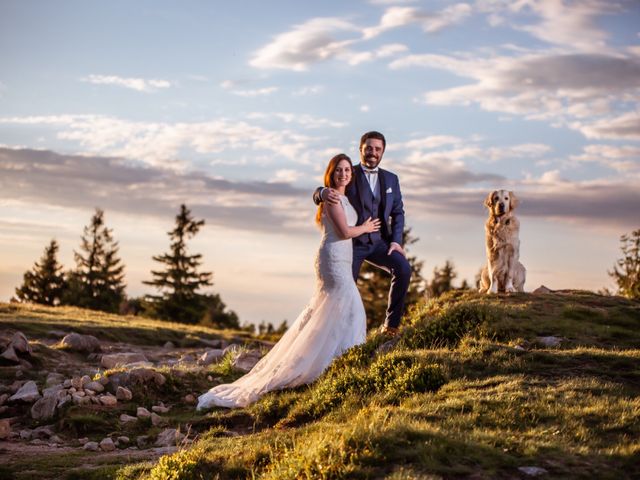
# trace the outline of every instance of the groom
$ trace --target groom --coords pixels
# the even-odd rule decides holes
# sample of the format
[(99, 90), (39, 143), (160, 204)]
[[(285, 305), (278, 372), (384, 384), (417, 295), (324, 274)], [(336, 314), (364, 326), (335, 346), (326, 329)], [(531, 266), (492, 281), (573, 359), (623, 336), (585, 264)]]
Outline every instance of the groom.
[[(346, 195), (358, 214), (357, 226), (361, 224), (368, 218), (379, 218), (381, 222), (380, 231), (364, 234), (353, 239), (353, 277), (357, 280), (362, 263), (366, 261), (390, 273), (392, 277), (385, 322), (380, 331), (391, 336), (396, 336), (404, 308), (405, 297), (409, 286), (411, 268), (402, 247), (402, 240), (404, 225), (404, 214), (402, 196), (400, 191), (398, 177), (394, 174), (378, 167), (386, 147), (385, 137), (380, 132), (372, 131), (364, 134), (361, 138), (359, 147), (361, 163), (353, 168), (353, 180), (346, 190)], [(316, 190), (313, 197), (316, 204), (325, 201), (332, 204), (339, 204), (339, 193), (334, 189), (321, 187)]]

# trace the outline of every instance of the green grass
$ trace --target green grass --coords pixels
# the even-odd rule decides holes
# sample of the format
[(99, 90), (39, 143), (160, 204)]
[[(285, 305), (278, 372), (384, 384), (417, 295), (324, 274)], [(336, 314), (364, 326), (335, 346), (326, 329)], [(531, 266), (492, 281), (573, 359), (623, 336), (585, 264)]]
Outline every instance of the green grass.
[[(455, 292), (417, 306), (404, 321), (404, 330), (396, 346), (384, 354), (376, 351), (387, 339), (373, 332), (365, 344), (354, 348), (340, 358), (314, 384), (268, 394), (246, 409), (196, 412), (193, 406), (179, 403), (185, 392), (202, 392), (209, 388), (208, 374), (227, 383), (242, 375), (232, 368), (230, 358), (199, 373), (166, 369), (161, 370), (168, 380), (162, 388), (149, 390), (140, 400), (146, 405), (159, 401), (175, 404), (167, 417), (173, 426), (191, 430), (197, 442), (155, 462), (122, 465), (117, 471), (111, 463), (83, 476), (102, 474), (103, 478), (130, 479), (278, 479), (319, 478), (462, 479), (526, 478), (517, 467), (536, 466), (548, 470), (542, 478), (597, 479), (634, 479), (640, 463), (640, 303), (581, 291), (567, 291), (552, 295), (516, 295), (484, 296), (467, 292)], [(558, 347), (544, 348), (535, 338), (552, 335), (564, 339)], [(143, 433), (140, 426), (115, 427), (126, 434)], [(105, 425), (97, 421), (96, 430), (109, 429), (109, 416)]]

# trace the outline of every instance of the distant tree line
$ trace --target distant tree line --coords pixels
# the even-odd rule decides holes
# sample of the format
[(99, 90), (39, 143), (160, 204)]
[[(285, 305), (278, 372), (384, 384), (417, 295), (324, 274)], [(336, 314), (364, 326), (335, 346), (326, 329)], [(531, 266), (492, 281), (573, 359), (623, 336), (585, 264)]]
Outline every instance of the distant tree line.
[(24, 273), (22, 285), (15, 289), (18, 301), (53, 305), (69, 305), (115, 313), (141, 314), (155, 318), (186, 323), (200, 323), (222, 328), (240, 328), (238, 317), (235, 312), (228, 310), (218, 293), (200, 293), (200, 289), (212, 286), (213, 272), (201, 272), (202, 254), (188, 254), (187, 240), (195, 236), (204, 224), (204, 220), (195, 220), (186, 206), (181, 205), (179, 214), (175, 217), (175, 228), (168, 232), (171, 241), (169, 252), (151, 257), (161, 265), (151, 272), (152, 279), (143, 283), (155, 287), (158, 293), (138, 298), (127, 298), (125, 291), (124, 267), (118, 255), (119, 246), (113, 237), (112, 230), (105, 225), (104, 210), (97, 209), (90, 222), (84, 229), (79, 250), (74, 252), (75, 268), (64, 272), (57, 259), (59, 246), (54, 238), (47, 247), (41, 259), (35, 263), (32, 269)]

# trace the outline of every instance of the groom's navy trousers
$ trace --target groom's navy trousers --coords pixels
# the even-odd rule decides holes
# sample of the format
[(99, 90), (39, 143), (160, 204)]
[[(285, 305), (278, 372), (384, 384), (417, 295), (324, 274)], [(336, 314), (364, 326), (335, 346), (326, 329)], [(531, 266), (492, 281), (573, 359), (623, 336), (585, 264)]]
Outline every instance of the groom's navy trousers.
[(357, 280), (361, 266), (364, 260), (370, 263), (389, 272), (392, 276), (391, 286), (386, 314), (385, 325), (395, 328), (399, 326), (404, 310), (405, 297), (408, 290), (411, 273), (411, 268), (409, 263), (403, 255), (396, 251), (394, 251), (388, 256), (389, 245), (386, 241), (380, 240), (371, 245), (363, 244), (356, 242), (353, 243), (353, 261), (352, 265), (354, 281)]

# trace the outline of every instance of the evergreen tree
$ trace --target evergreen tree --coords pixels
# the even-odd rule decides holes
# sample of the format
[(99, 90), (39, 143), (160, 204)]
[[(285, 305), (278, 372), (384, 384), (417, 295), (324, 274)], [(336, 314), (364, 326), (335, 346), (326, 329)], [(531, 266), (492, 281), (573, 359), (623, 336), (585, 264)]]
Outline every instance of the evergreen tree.
[(164, 266), (163, 270), (152, 270), (153, 280), (142, 282), (148, 285), (154, 286), (160, 291), (160, 295), (148, 295), (153, 308), (155, 316), (159, 318), (187, 323), (197, 323), (202, 320), (206, 307), (205, 297), (198, 295), (197, 290), (203, 287), (212, 285), (212, 272), (197, 272), (202, 263), (202, 254), (188, 255), (186, 241), (195, 236), (204, 224), (204, 220), (194, 220), (189, 209), (183, 203), (176, 218), (176, 227), (168, 233), (171, 240), (170, 252), (152, 257), (154, 261), (158, 262)]
[(239, 329), (241, 328), (237, 314), (233, 311), (227, 311), (225, 303), (222, 300), (219, 294), (207, 294), (199, 296), (204, 307), (204, 312), (200, 322), (206, 325), (210, 325), (216, 328)]
[(56, 258), (59, 246), (55, 239), (52, 239), (39, 262), (35, 262), (33, 269), (24, 273), (22, 285), (16, 289), (16, 294), (19, 300), (23, 302), (29, 302), (50, 305), (59, 305), (65, 286), (64, 276), (62, 272), (62, 266), (58, 264), (57, 258)]
[[(367, 319), (367, 328), (372, 329), (382, 324), (385, 318), (391, 281), (391, 275), (384, 270), (364, 262), (361, 268), (357, 283), (365, 308)], [(412, 271), (410, 283), (405, 302), (405, 311), (408, 311), (411, 306), (415, 305), (424, 294), (425, 282), (421, 272), (424, 263), (413, 256), (409, 255), (409, 246), (420, 240), (411, 236), (411, 228), (405, 227), (403, 234), (403, 243), (405, 252)]]
[(124, 266), (118, 256), (119, 247), (112, 235), (112, 230), (106, 227), (104, 220), (104, 211), (98, 208), (92, 217), (90, 225), (85, 226), (81, 242), (80, 251), (73, 251), (77, 269), (67, 273), (68, 287), (63, 298), (63, 303), (97, 310), (118, 313), (120, 304), (125, 299)]
[(640, 299), (640, 228), (627, 235), (622, 235), (620, 239), (623, 258), (619, 259), (614, 266), (612, 271), (608, 272), (611, 277), (615, 280), (618, 286), (618, 293), (622, 296), (633, 299)]
[(454, 290), (453, 281), (457, 276), (454, 265), (451, 261), (447, 260), (442, 268), (435, 267), (433, 271), (433, 280), (427, 285), (427, 298), (435, 298), (450, 290)]

